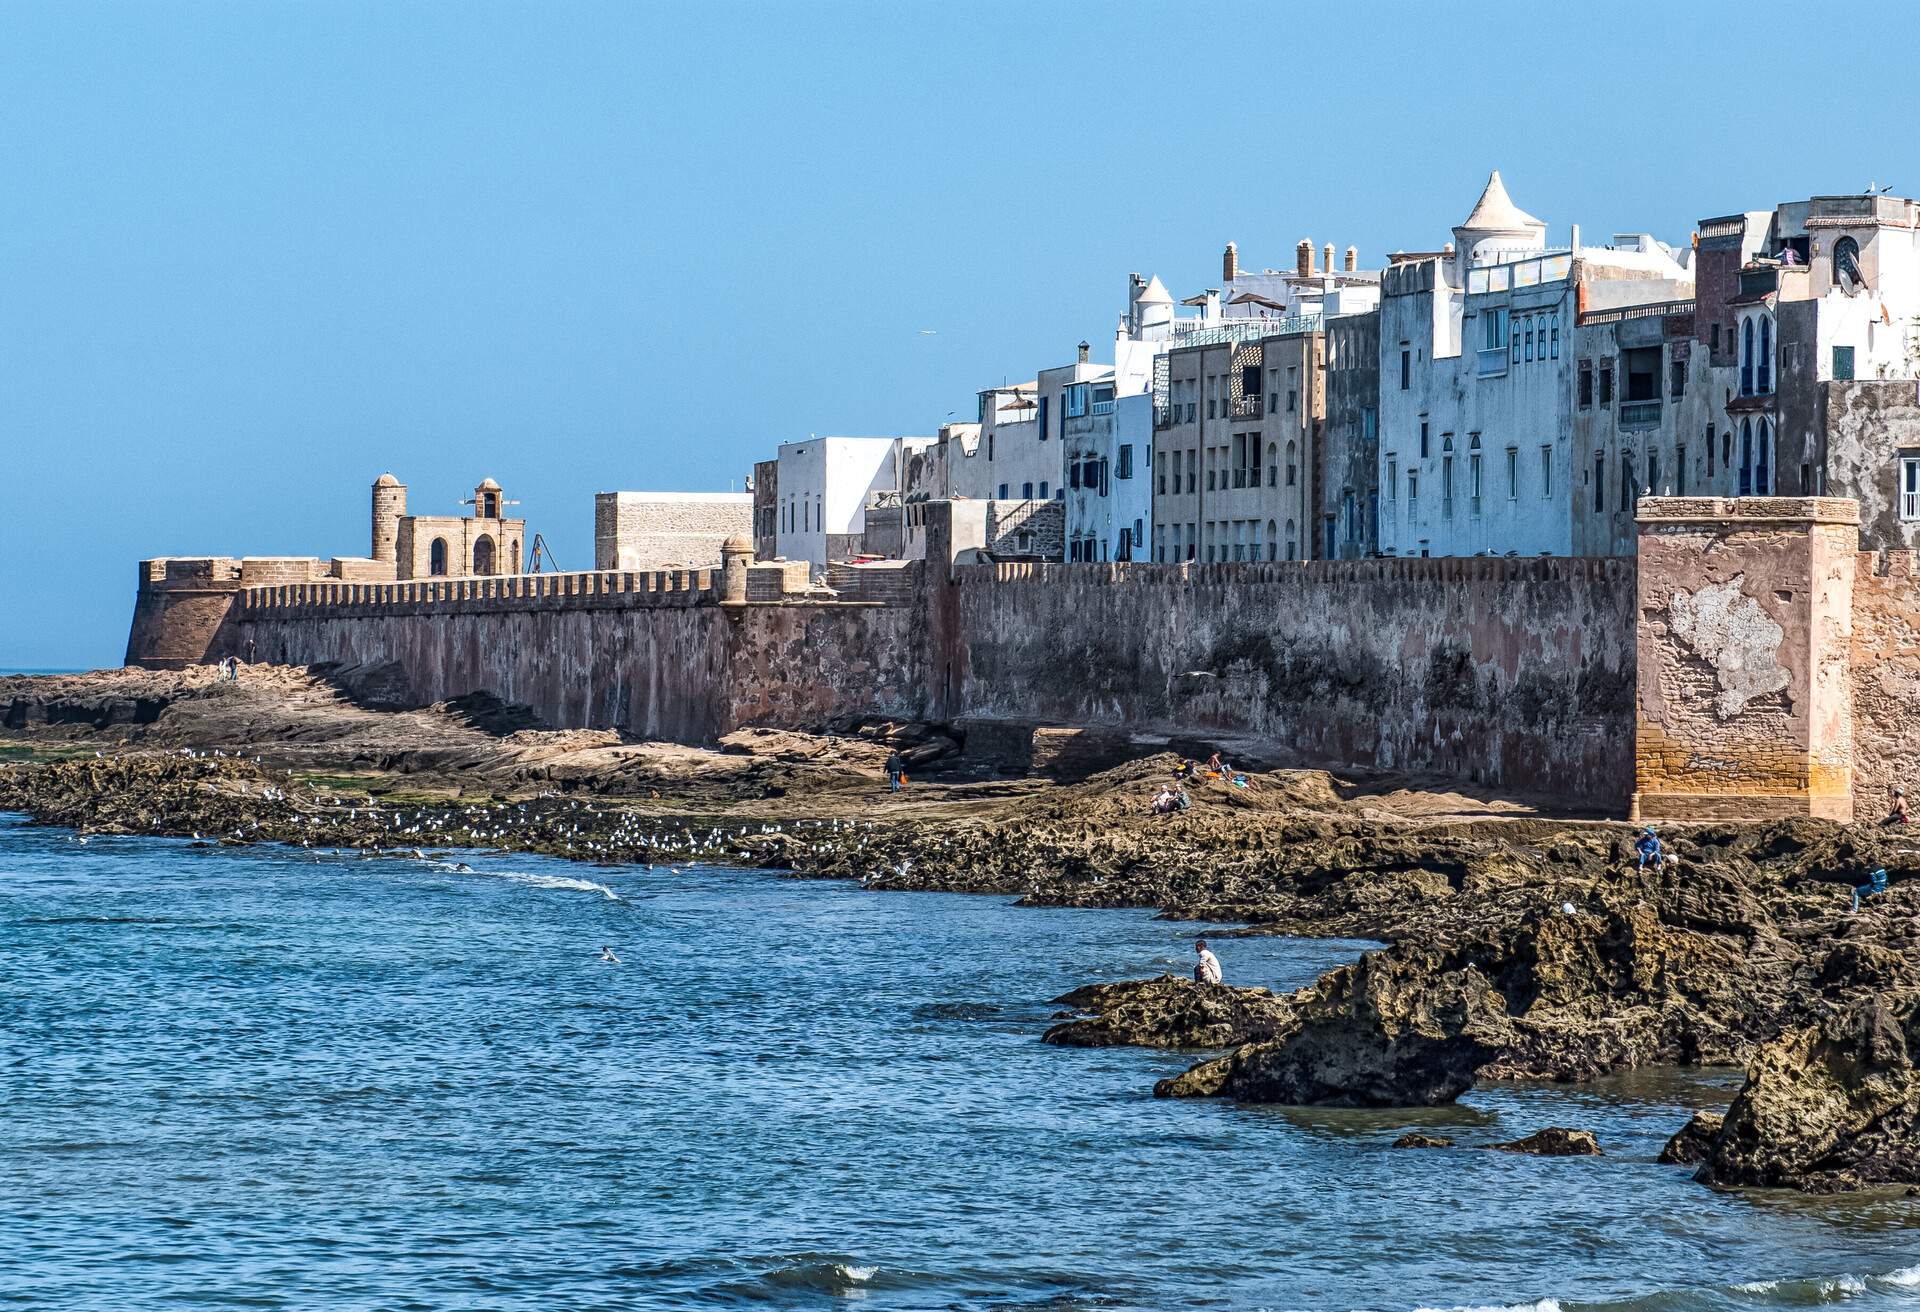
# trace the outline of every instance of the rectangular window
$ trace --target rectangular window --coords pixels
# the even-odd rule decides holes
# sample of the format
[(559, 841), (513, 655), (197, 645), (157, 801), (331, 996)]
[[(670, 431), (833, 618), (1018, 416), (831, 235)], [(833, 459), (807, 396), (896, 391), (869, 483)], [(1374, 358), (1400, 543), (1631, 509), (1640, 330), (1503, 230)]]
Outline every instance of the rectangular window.
[(1442, 456), (1442, 504), (1441, 513), (1443, 518), (1451, 518), (1453, 501), (1453, 458), (1449, 456)]
[(1706, 459), (1706, 472), (1709, 477), (1714, 476), (1716, 461), (1716, 449), (1714, 425), (1710, 422), (1706, 427), (1705, 437)]
[(1009, 484), (1004, 483), (998, 484), (997, 499), (1005, 501), (1009, 499)]
[(1256, 365), (1249, 365), (1242, 368), (1242, 395), (1248, 397), (1257, 397), (1260, 390), (1260, 368)]
[(1081, 461), (1072, 461), (1068, 463), (1069, 485), (1070, 489), (1079, 489), (1082, 485), (1081, 468)]
[(1542, 445), (1540, 449), (1541, 457), (1541, 486), (1543, 499), (1551, 499), (1553, 495), (1553, 449), (1551, 445)]
[(1159, 495), (1167, 494), (1166, 463), (1163, 458), (1156, 476), (1156, 490)]
[(1297, 389), (1289, 389), (1287, 393), (1287, 400), (1286, 409), (1288, 413), (1294, 413), (1297, 408)]
[(1684, 496), (1688, 493), (1686, 489), (1687, 477), (1687, 453), (1685, 444), (1681, 443), (1676, 445), (1676, 463), (1674, 493), (1679, 496)]
[(1607, 407), (1612, 404), (1613, 396), (1613, 372), (1611, 362), (1601, 364), (1599, 372), (1598, 397), (1598, 404), (1602, 407)]
[(1593, 511), (1604, 512), (1605, 461), (1603, 454), (1596, 454), (1592, 476), (1593, 500)]
[(1044, 441), (1048, 439), (1049, 427), (1048, 397), (1043, 396), (1038, 399), (1038, 430), (1039, 440)]
[(1478, 452), (1469, 455), (1469, 481), (1470, 513), (1477, 516), (1480, 512), (1482, 500), (1482, 457)]
[(1674, 359), (1670, 365), (1670, 397), (1679, 398), (1684, 396), (1686, 388), (1686, 361), (1682, 359)]
[(1034, 485), (1031, 481), (1023, 483), (1022, 499), (1029, 500), (1033, 499), (1034, 491)]
[(1133, 475), (1133, 446), (1129, 443), (1119, 445), (1118, 452), (1117, 466), (1114, 477), (1121, 479), (1131, 479)]
[(1429, 423), (1423, 420), (1420, 425), (1419, 438), (1419, 455), (1422, 460), (1430, 457), (1429, 431)]
[(1084, 417), (1086, 413), (1088, 385), (1084, 383), (1077, 383), (1068, 386), (1063, 393), (1064, 407), (1064, 416), (1069, 417)]
[(1855, 379), (1855, 348), (1851, 346), (1837, 346), (1832, 347), (1832, 378), (1836, 381), (1850, 381)]
[(1411, 352), (1403, 347), (1400, 353), (1400, 390), (1408, 390), (1410, 386), (1410, 370)]
[(1636, 494), (1633, 461), (1630, 453), (1622, 453), (1621, 462), (1621, 510), (1631, 510)]
[(1591, 408), (1593, 400), (1593, 375), (1591, 363), (1583, 359), (1578, 365), (1578, 378), (1577, 399), (1579, 409), (1584, 410)]
[(1899, 463), (1899, 516), (1902, 521), (1909, 522), (1920, 521), (1920, 456), (1901, 456)]
[(1386, 462), (1386, 473), (1387, 499), (1390, 503), (1397, 499), (1397, 457), (1389, 456)]
[(1517, 448), (1509, 447), (1506, 452), (1507, 496), (1509, 500), (1517, 500), (1518, 490), (1518, 457)]
[(1648, 495), (1661, 495), (1659, 458), (1657, 450), (1650, 450), (1648, 454), (1648, 463), (1645, 487)]
[(1483, 312), (1483, 341), (1485, 350), (1494, 350), (1506, 347), (1508, 343), (1509, 321), (1509, 312), (1506, 308), (1488, 309)]
[(1042, 480), (1039, 485), (1039, 490), (1038, 495), (1040, 500), (1047, 500), (1049, 497), (1049, 484), (1047, 480)]
[(1550, 340), (1551, 358), (1558, 359), (1560, 355), (1560, 322), (1559, 315), (1556, 311), (1550, 318)]
[(995, 457), (995, 432), (989, 431), (987, 437), (987, 458), (991, 463)]
[(1190, 494), (1197, 492), (1198, 474), (1197, 470), (1198, 462), (1198, 452), (1190, 449), (1186, 454), (1186, 491)]

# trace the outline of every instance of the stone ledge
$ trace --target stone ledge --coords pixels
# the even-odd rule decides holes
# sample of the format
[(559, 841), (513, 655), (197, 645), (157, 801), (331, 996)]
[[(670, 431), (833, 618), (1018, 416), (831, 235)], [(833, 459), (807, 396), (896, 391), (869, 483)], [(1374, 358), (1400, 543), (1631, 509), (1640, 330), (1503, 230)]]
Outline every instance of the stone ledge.
[(1848, 498), (1815, 497), (1641, 497), (1636, 504), (1636, 520), (1643, 526), (1661, 526), (1794, 525), (1824, 524), (1858, 526), (1860, 519), (1858, 503)]
[(1802, 793), (1674, 792), (1635, 792), (1632, 796), (1629, 812), (1630, 820), (1719, 821), (1763, 820), (1804, 817), (1850, 822), (1854, 816), (1851, 798)]

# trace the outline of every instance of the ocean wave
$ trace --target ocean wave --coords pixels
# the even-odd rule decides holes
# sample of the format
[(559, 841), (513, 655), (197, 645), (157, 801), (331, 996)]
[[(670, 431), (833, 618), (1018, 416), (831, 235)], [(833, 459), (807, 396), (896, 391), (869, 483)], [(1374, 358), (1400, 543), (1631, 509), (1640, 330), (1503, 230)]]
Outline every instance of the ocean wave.
[(1879, 1291), (1892, 1292), (1920, 1289), (1920, 1266), (1911, 1266), (1879, 1275), (1842, 1274), (1820, 1277), (1761, 1279), (1714, 1288), (1662, 1291), (1636, 1298), (1605, 1302), (1564, 1304), (1555, 1298), (1509, 1304), (1464, 1305), (1444, 1308), (1424, 1306), (1414, 1312), (1634, 1312), (1689, 1304), (1689, 1296), (1724, 1296), (1714, 1302), (1728, 1301), (1759, 1307), (1809, 1307), (1843, 1302)]
[(525, 872), (492, 870), (468, 867), (463, 864), (436, 863), (442, 868), (451, 872), (481, 877), (501, 879), (531, 887), (549, 889), (600, 893), (608, 900), (623, 901), (620, 895), (606, 885), (590, 880)]

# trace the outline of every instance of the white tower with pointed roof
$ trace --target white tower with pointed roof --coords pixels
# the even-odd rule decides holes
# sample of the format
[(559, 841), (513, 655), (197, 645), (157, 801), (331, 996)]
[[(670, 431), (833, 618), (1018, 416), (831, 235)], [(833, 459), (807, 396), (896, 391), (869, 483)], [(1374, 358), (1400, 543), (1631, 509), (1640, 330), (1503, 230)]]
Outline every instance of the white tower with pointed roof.
[(1464, 222), (1453, 229), (1457, 284), (1463, 284), (1465, 270), (1476, 264), (1490, 262), (1506, 255), (1542, 250), (1545, 246), (1546, 223), (1517, 208), (1509, 195), (1498, 170), (1493, 170), (1475, 206)]

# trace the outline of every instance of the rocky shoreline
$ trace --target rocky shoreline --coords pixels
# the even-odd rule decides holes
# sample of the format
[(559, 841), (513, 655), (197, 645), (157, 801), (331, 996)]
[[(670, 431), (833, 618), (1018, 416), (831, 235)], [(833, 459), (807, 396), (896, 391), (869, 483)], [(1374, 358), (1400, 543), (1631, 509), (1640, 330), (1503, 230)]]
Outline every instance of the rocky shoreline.
[[(0, 807), (87, 832), (192, 835), (210, 843), (273, 841), (326, 849), (505, 848), (597, 862), (732, 862), (889, 889), (1004, 893), (1041, 906), (1139, 907), (1250, 932), (1369, 938), (1388, 944), (1289, 996), (1164, 978), (1076, 989), (1048, 1042), (1200, 1049), (1205, 1059), (1155, 1090), (1160, 1096), (1373, 1107), (1444, 1105), (1481, 1081), (1521, 1078), (1578, 1081), (1650, 1065), (1747, 1066), (1750, 1078), (1720, 1126), (1694, 1125), (1674, 1152), (1707, 1184), (1824, 1191), (1920, 1184), (1920, 843), (1895, 831), (1808, 821), (1672, 829), (1665, 868), (1639, 870), (1626, 826), (1555, 818), (1501, 803), (1297, 771), (1255, 774), (1250, 788), (1198, 787), (1189, 812), (1156, 818), (1145, 807), (1174, 761), (1150, 757), (1071, 785), (995, 778), (974, 771), (887, 795), (878, 766), (889, 749), (917, 736), (930, 768), (958, 745), (935, 727), (863, 725), (844, 735), (743, 734), (713, 753), (540, 729), (494, 698), (428, 708), (382, 706), (377, 679), (251, 668), (237, 686), (198, 671), (1, 680)], [(1882, 867), (1891, 889), (1854, 914), (1849, 889)]]

